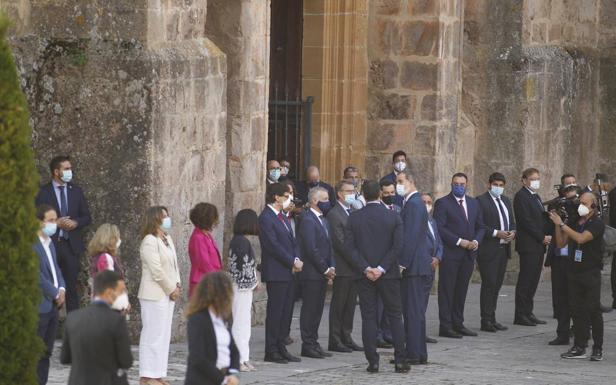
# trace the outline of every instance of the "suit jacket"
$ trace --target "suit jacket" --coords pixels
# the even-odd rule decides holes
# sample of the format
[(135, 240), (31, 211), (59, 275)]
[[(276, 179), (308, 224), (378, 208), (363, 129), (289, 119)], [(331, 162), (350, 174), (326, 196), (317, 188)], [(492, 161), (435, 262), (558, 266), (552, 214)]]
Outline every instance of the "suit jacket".
[(428, 242), (428, 251), (431, 256), (436, 258), (440, 261), (444, 260), (443, 259), (443, 252), (444, 250), (442, 240), (440, 234), (438, 230), (438, 226), (435, 220), (429, 215), (428, 220), (431, 225), (434, 235), (429, 230), (427, 235), (428, 239), (427, 244)]
[[(82, 235), (83, 228), (91, 223), (91, 217), (85, 196), (81, 188), (71, 183), (67, 183), (65, 192), (67, 196), (68, 206), (68, 216), (77, 222), (77, 227), (68, 233), (69, 243), (72, 249), (75, 254), (80, 254), (85, 250), (85, 246)], [(51, 182), (40, 187), (35, 202), (37, 206), (44, 203), (49, 205), (56, 210), (59, 217), (61, 216), (60, 208), (58, 204), (57, 195)], [(60, 233), (59, 229), (52, 238), (56, 243)]]
[(348, 220), (345, 235), (345, 248), (354, 261), (357, 277), (362, 277), (366, 268), (370, 267), (375, 268), (380, 266), (386, 271), (380, 279), (400, 279), (399, 258), (402, 249), (403, 239), (403, 224), (400, 216), (384, 207), (384, 205), (376, 203), (368, 203), (365, 208), (351, 213)]
[[(387, 180), (391, 181), (395, 184), (397, 183), (396, 181), (397, 175), (392, 171), (391, 173), (386, 175), (380, 179), (380, 181)], [(401, 196), (396, 193), (395, 199), (394, 200), (394, 204), (395, 204), (399, 207), (403, 206), (404, 197)]]
[(444, 258), (448, 259), (475, 258), (477, 253), (457, 246), (457, 243), (460, 238), (465, 239), (470, 241), (477, 240), (479, 244), (483, 241), (485, 230), (482, 220), (481, 209), (476, 199), (468, 196), (465, 197), (468, 215), (468, 220), (461, 211), (457, 198), (451, 193), (435, 201), (434, 209), (434, 219), (436, 220), (440, 234), (444, 244)]
[(336, 194), (334, 188), (326, 182), (319, 181), (316, 186), (311, 186), (305, 181), (299, 181), (296, 185), (298, 197), (302, 200), (304, 204), (308, 202), (308, 193), (311, 188), (318, 186), (324, 188), (328, 191), (328, 196), (332, 206), (337, 202)]
[(66, 285), (61, 271), (57, 262), (56, 251), (52, 241), (49, 246), (58, 282), (58, 288), (54, 287), (53, 276), (47, 255), (46, 254), (43, 246), (39, 240), (34, 244), (33, 248), (39, 258), (39, 266), (40, 270), (39, 275), (39, 285), (43, 294), (41, 303), (39, 305), (39, 314), (42, 314), (51, 312), (55, 306), (54, 301), (58, 295), (59, 287), (66, 287)]
[[(217, 342), (214, 328), (211, 317), (208, 310), (204, 309), (190, 316), (187, 322), (188, 355), (185, 381), (184, 385), (219, 385), (224, 381), (225, 374), (216, 367), (217, 355)], [(239, 372), (239, 353), (232, 336), (231, 329), (228, 330), (231, 336), (230, 351), (231, 361), (229, 369), (233, 369)]]
[(394, 212), (398, 214), (401, 214), (402, 210), (401, 206), (400, 206), (396, 204), (395, 203), (390, 206), (384, 203), (382, 204), (389, 210)]
[(616, 188), (615, 188), (610, 191), (608, 195), (610, 211), (609, 209), (609, 225), (616, 228)]
[(333, 256), (332, 244), (328, 232), (332, 231), (323, 227), (328, 225), (326, 220), (321, 224), (318, 217), (310, 209), (302, 214), (301, 225), (298, 230), (298, 237), (300, 248), (300, 254), (304, 263), (303, 269), (299, 274), (299, 280), (326, 280), (324, 273), (329, 267), (335, 267)]
[(210, 272), (222, 270), (222, 260), (214, 239), (210, 235), (206, 235), (203, 231), (195, 227), (189, 241), (188, 251), (191, 262), (191, 267), (189, 281), (189, 296), (191, 295), (194, 288), (199, 282), (204, 275)]
[(428, 251), (428, 213), (425, 205), (422, 200), (419, 192), (415, 192), (404, 204), (401, 215), (404, 226), (403, 246), (400, 258), (400, 265), (405, 267), (404, 275), (431, 275), (433, 271), (431, 266), (432, 256)]
[(177, 256), (173, 242), (169, 235), (166, 236), (169, 246), (168, 248), (160, 237), (149, 234), (144, 237), (141, 243), (140, 250), (140, 255), (142, 268), (142, 272), (138, 295), (140, 299), (157, 301), (169, 295), (176, 289), (177, 285), (181, 280), (178, 268)]
[(65, 323), (65, 329), (60, 360), (62, 364), (71, 364), (71, 369), (67, 385), (110, 385), (119, 368), (126, 369), (130, 368), (133, 362), (128, 331), (125, 319), (120, 313), (110, 308), (106, 303), (95, 301), (86, 307), (69, 313)]
[(263, 210), (259, 217), (259, 236), (261, 248), (261, 270), (263, 282), (289, 281), (293, 280), (293, 275), (292, 270), (295, 259), (300, 257), (299, 246), (293, 233), (289, 222), (285, 215), (283, 218), (285, 223), (280, 220), (268, 205)]
[(345, 241), (345, 231), (349, 216), (342, 205), (338, 202), (328, 213), (326, 217), (329, 223), (330, 235), (334, 253), (333, 253), (336, 270), (336, 276), (347, 277), (355, 276), (356, 272), (352, 258), (348, 253), (344, 245)]
[(543, 206), (539, 204), (540, 200), (537, 194), (535, 197), (526, 187), (522, 187), (516, 194), (514, 198), (514, 205), (515, 217), (517, 225), (516, 251), (521, 254), (525, 253), (530, 254), (545, 254), (546, 248), (543, 244), (544, 236), (550, 233), (548, 221)]
[[(491, 258), (494, 254), (500, 245), (500, 239), (493, 236), (495, 230), (500, 230), (500, 218), (499, 211), (492, 196), (489, 192), (487, 192), (477, 197), (477, 200), (481, 208), (482, 218), (484, 224), (485, 230), (484, 238), (478, 251), (478, 258)], [(509, 230), (512, 231), (516, 230), (516, 225), (511, 202), (508, 197), (501, 195), (501, 201), (509, 213), (507, 219), (509, 226)], [(506, 248), (507, 256), (511, 258), (511, 245), (507, 243)]]

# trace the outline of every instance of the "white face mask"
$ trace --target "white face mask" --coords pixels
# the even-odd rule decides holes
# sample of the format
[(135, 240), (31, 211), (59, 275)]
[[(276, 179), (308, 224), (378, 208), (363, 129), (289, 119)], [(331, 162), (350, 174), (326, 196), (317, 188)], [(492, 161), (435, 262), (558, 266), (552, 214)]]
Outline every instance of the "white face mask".
[(117, 244), (116, 242), (116, 247), (118, 250), (122, 242), (121, 239), (118, 239)]
[(586, 206), (582, 204), (580, 204), (580, 206), (578, 208), (578, 214), (582, 217), (583, 217), (587, 216), (590, 212), (589, 208)]
[(290, 206), (292, 198), (290, 195), (289, 198), (288, 198), (284, 201), (283, 202), (283, 209), (287, 209)]
[(530, 182), (530, 188), (536, 191), (540, 189), (540, 180), (534, 180)]
[(426, 208), (429, 214), (430, 213), (431, 213), (433, 206), (429, 204), (426, 204)]
[(490, 194), (494, 197), (496, 198), (500, 198), (504, 191), (504, 187), (496, 186), (492, 185), (490, 190)]
[(401, 196), (405, 196), (405, 194), (406, 190), (404, 185), (402, 184), (397, 184), (396, 187), (396, 194), (400, 195)]
[(406, 169), (406, 162), (402, 161), (400, 161), (394, 164), (394, 169), (398, 172), (400, 172)]
[(124, 293), (117, 297), (111, 306), (111, 308), (120, 311), (127, 309), (129, 306), (129, 300), (128, 296), (126, 292), (124, 292)]

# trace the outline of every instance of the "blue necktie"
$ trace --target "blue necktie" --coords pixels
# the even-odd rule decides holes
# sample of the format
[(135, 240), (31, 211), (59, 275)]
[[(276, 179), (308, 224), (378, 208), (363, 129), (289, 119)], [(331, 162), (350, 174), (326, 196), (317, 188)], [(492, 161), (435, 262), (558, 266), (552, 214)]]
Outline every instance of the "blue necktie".
[(328, 223), (323, 215), (320, 215), (319, 217), (321, 221), (321, 223), (326, 233), (327, 237), (329, 237)]
[(498, 204), (499, 210), (503, 219), (503, 224), (504, 228), (500, 230), (505, 231), (509, 231), (509, 226), (508, 219), (506, 215), (503, 207), (503, 203), (501, 202), (500, 198), (498, 198), (496, 199)]
[[(58, 187), (60, 190), (60, 216), (63, 217), (67, 217), (68, 215), (68, 207), (65, 191), (65, 186), (63, 185)], [(68, 233), (62, 230), (61, 229), (60, 236), (64, 239), (68, 239)]]

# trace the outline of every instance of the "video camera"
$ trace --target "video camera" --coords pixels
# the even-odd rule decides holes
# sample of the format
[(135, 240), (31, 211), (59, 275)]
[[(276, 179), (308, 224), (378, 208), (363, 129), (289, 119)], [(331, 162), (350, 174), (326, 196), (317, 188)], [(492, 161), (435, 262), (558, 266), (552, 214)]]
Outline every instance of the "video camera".
[(578, 208), (580, 204), (579, 198), (576, 194), (576, 196), (568, 198), (564, 196), (556, 198), (544, 203), (547, 207), (547, 213), (554, 211), (558, 214), (565, 224), (571, 225), (579, 220)]

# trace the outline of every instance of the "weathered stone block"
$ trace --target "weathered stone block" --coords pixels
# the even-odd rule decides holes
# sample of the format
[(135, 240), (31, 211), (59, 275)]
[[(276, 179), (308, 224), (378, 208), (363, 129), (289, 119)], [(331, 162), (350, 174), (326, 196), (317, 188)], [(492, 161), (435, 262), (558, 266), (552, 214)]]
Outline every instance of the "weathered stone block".
[(401, 50), (402, 42), (400, 27), (397, 21), (382, 17), (378, 19), (377, 26), (377, 35), (378, 47), (383, 53), (392, 54), (399, 54)]
[(418, 15), (416, 16), (425, 15), (437, 15), (439, 4), (439, 0), (408, 0), (408, 11), (409, 15)]
[(376, 93), (369, 98), (368, 109), (368, 114), (369, 118), (386, 119), (392, 119), (397, 120), (410, 118), (409, 116), (411, 105), (411, 97), (408, 95), (390, 94)]
[(370, 85), (382, 89), (396, 88), (398, 85), (398, 79), (399, 69), (397, 63), (391, 60), (386, 60), (382, 61), (375, 61), (370, 63), (369, 77)]
[(437, 104), (437, 95), (427, 95), (422, 98), (421, 105), (421, 120), (432, 121), (436, 120)]
[(373, 5), (375, 13), (381, 15), (396, 15), (400, 13), (401, 7), (401, 0), (373, 0), (374, 5)]
[(410, 89), (428, 91), (436, 89), (437, 79), (437, 64), (431, 64), (415, 62), (404, 62), (401, 73), (400, 80), (401, 86)]
[(403, 24), (402, 30), (403, 39), (402, 54), (405, 55), (412, 55), (425, 56), (435, 54), (436, 47), (438, 46), (439, 30), (439, 23), (437, 22), (411, 21)]

